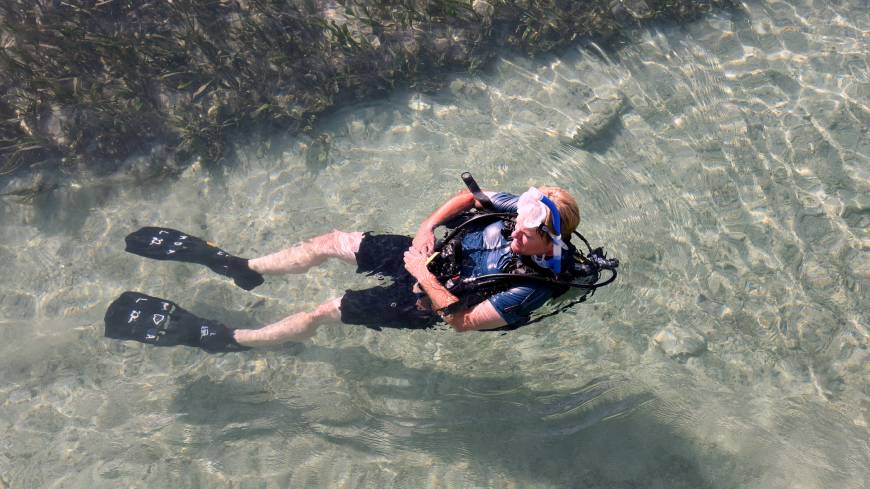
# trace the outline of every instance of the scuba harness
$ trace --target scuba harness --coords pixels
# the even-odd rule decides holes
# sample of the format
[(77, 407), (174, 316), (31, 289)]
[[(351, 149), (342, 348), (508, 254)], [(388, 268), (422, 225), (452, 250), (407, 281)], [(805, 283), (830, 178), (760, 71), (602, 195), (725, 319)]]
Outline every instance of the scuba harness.
[[(462, 238), (472, 227), (479, 228), (499, 220), (503, 221), (502, 233), (507, 238), (514, 231), (517, 216), (517, 212), (498, 212), (488, 197), (480, 190), (470, 173), (464, 172), (462, 178), (468, 188), (484, 209), (465, 212), (442, 224), (448, 229), (444, 238), (435, 245), (433, 254), (427, 264), (428, 268), (449, 291), (461, 300), (445, 309), (447, 314), (475, 305), (498, 293), (523, 283), (545, 284), (555, 290), (551, 301), (559, 298), (555, 310), (518, 325), (502, 327), (497, 330), (507, 330), (535, 322), (569, 308), (591, 297), (597, 289), (613, 282), (617, 276), (618, 258), (607, 258), (602, 247), (593, 249), (586, 238), (576, 230), (572, 233), (582, 240), (589, 252), (583, 253), (569, 242), (565, 243), (566, 249), (562, 267), (558, 272), (541, 266), (527, 257), (515, 255), (511, 264), (502, 272), (471, 277), (461, 277), (460, 273), (463, 261)], [(611, 275), (601, 282), (601, 272), (607, 270)]]

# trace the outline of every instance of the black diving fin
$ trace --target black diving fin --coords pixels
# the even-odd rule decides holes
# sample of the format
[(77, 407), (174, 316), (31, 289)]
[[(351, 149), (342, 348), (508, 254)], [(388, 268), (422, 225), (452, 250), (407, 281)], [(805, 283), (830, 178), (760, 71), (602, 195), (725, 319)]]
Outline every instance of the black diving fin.
[(248, 350), (250, 348), (239, 345), (235, 340), (231, 329), (216, 321), (200, 318), (170, 301), (135, 292), (126, 291), (110, 305), (105, 315), (105, 337), (123, 340), (132, 340), (157, 346), (173, 346), (182, 345), (201, 348), (209, 353), (232, 352)]
[(215, 272), (233, 279), (236, 285), (246, 290), (251, 290), (264, 282), (263, 276), (249, 268), (247, 259), (236, 257), (217, 247), (201, 239), (173, 229), (157, 227), (144, 227), (126, 236), (126, 251), (144, 257), (160, 260), (178, 261), (205, 265)]

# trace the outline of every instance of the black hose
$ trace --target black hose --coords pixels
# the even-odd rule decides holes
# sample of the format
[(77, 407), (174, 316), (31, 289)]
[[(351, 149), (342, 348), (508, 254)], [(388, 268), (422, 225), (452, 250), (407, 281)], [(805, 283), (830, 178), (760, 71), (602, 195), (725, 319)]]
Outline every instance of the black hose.
[(454, 238), (461, 230), (472, 223), (488, 218), (497, 217), (501, 218), (504, 217), (512, 217), (516, 216), (516, 213), (501, 213), (487, 212), (471, 218), (462, 223), (450, 231), (441, 242), (437, 243), (434, 248), (434, 252), (440, 252), (444, 245)]
[(616, 278), (618, 272), (614, 269), (606, 268), (612, 275), (606, 281), (589, 284), (579, 284), (571, 282), (566, 282), (545, 277), (541, 277), (532, 275), (528, 275), (505, 273), (500, 273), (483, 275), (467, 279), (460, 282), (463, 286), (487, 284), (485, 282), (497, 282), (506, 279), (521, 281), (533, 281), (557, 285), (567, 286), (584, 289), (594, 290), (612, 283)]
[(581, 239), (587, 247), (587, 249), (590, 255), (592, 253), (592, 249), (590, 244), (588, 241), (582, 234), (575, 230), (573, 233), (575, 235)]

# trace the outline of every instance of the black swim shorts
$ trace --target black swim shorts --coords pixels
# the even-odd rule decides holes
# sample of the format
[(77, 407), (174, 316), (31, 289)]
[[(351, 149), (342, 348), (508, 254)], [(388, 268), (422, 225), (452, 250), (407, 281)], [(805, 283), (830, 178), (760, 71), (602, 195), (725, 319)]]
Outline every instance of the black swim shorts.
[(361, 290), (348, 290), (341, 299), (341, 319), (342, 323), (362, 325), (375, 329), (387, 328), (422, 329), (432, 327), (440, 318), (430, 310), (420, 310), (417, 304), (422, 295), (414, 293), (411, 289), (417, 280), (404, 269), (404, 253), (411, 245), (412, 241), (411, 237), (396, 235), (374, 235), (365, 233), (356, 256), (357, 272), (393, 278), (392, 284)]

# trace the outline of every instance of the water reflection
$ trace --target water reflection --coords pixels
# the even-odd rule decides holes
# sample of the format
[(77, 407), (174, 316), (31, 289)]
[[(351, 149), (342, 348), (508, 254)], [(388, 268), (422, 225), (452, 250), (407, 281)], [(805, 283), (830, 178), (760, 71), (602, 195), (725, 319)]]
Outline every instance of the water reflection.
[[(507, 58), (472, 76), (454, 78), (440, 93), (397, 92), (386, 98), (338, 110), (308, 135), (255, 143), (224, 168), (193, 166), (173, 179), (130, 178), (104, 188), (79, 181), (25, 204), (2, 198), (0, 257), (8, 279), (0, 283), (0, 390), (2, 443), (0, 487), (79, 487), (236, 485), (396, 487), (507, 487), (525, 484), (564, 487), (864, 487), (868, 456), (867, 379), (868, 191), (867, 11), (864, 0), (837, 2), (745, 2), (746, 13), (718, 12), (680, 30), (655, 25), (613, 54), (587, 46), (532, 60)], [(109, 301), (128, 287), (171, 299), (197, 313), (241, 326), (263, 325), (352, 288), (374, 285), (339, 265), (271, 281), (249, 295), (198, 266), (147, 262), (121, 251), (128, 231), (153, 223), (191, 231), (244, 256), (263, 254), (334, 228), (408, 233), (446, 197), (461, 188), (456, 175), (470, 169), (486, 188), (521, 191), (532, 184), (559, 183), (580, 197), (583, 234), (624, 260), (620, 280), (584, 304), (510, 336), (374, 333), (358, 328), (325, 327), (305, 349), (213, 357), (182, 349), (157, 349), (103, 340), (100, 321)], [(707, 347), (692, 354), (665, 351), (654, 339), (665, 328), (697, 334)]]

